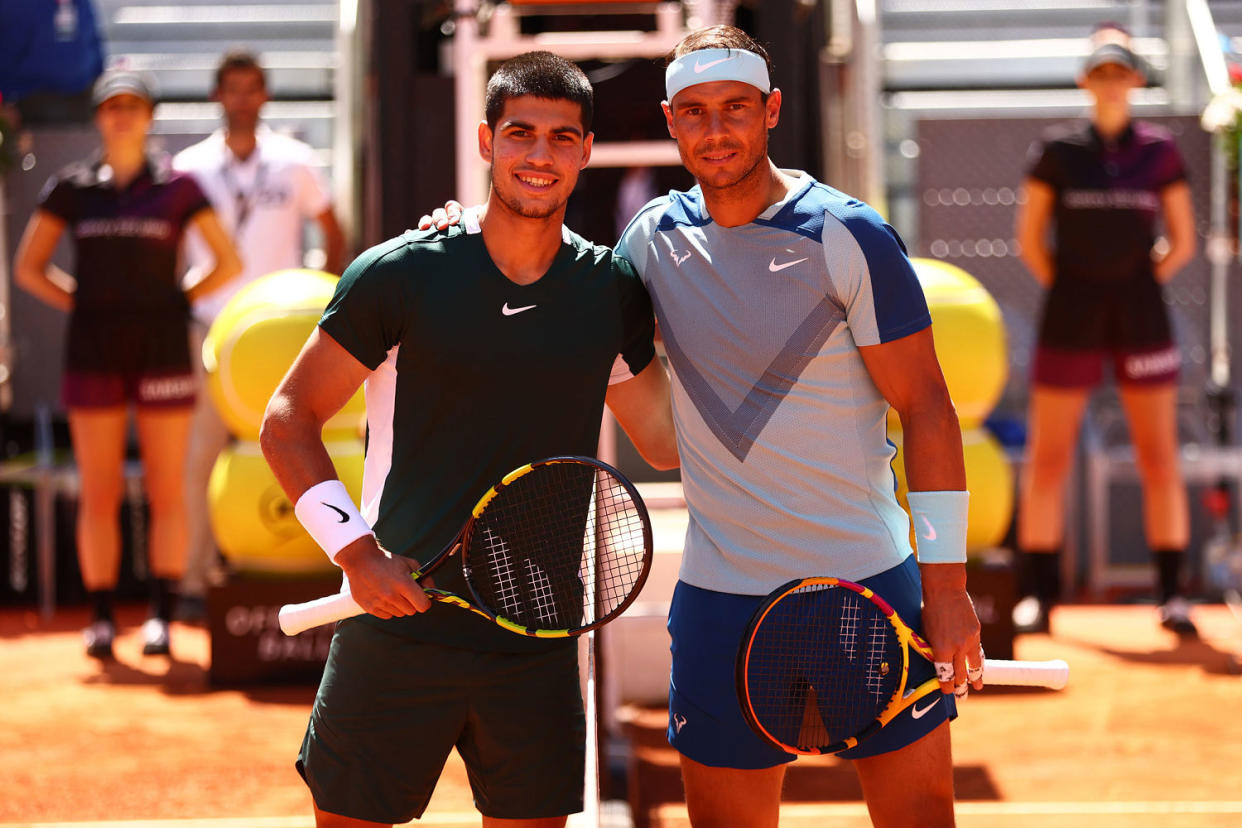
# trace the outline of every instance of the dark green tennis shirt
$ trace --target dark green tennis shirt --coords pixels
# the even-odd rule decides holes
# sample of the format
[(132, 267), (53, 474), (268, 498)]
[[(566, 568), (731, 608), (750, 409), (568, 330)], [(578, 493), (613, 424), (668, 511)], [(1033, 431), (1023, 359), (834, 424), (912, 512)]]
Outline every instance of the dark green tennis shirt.
[[(347, 269), (319, 324), (322, 330), (373, 371), (366, 383), (368, 435), (361, 509), (385, 549), (427, 562), (455, 536), (479, 498), (513, 468), (550, 455), (595, 455), (608, 382), (636, 376), (654, 358), (651, 300), (628, 262), (564, 229), (561, 247), (548, 271), (532, 285), (516, 285), (499, 271), (488, 254), (475, 220), (444, 231), (409, 232), (366, 251)], [(428, 613), (389, 621), (368, 619), (396, 633), (476, 649), (526, 651), (556, 644), (518, 636), (464, 610), (436, 603)], [(436, 587), (467, 595), (459, 564), (455, 560), (435, 575)]]

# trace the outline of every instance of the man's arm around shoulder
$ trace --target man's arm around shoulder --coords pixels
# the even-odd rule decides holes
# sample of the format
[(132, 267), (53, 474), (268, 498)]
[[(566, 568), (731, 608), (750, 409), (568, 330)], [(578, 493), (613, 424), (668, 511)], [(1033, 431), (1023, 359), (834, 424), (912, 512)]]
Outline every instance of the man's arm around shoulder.
[(645, 461), (656, 469), (665, 470), (679, 467), (679, 461), (670, 402), (668, 377), (660, 358), (656, 355), (639, 374), (628, 380), (609, 386), (605, 402)]

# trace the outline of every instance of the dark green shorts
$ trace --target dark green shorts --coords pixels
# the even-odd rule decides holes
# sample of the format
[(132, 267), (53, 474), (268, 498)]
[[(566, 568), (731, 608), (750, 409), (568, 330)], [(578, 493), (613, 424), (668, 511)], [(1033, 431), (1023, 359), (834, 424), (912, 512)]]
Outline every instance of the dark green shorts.
[(297, 765), (321, 811), (383, 823), (403, 823), (422, 815), (451, 750), (456, 748), (466, 766), (477, 809), (492, 818), (527, 819), (561, 816), (582, 810), (585, 728), (575, 641), (540, 654), (483, 652), (452, 648), (391, 634), (374, 625), (351, 619), (338, 624)]

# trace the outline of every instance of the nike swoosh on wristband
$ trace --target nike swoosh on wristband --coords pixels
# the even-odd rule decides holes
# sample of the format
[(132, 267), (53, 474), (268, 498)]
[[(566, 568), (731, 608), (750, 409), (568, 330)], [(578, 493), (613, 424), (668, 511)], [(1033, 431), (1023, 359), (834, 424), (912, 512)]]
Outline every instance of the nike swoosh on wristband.
[(332, 505), (325, 502), (321, 502), (322, 504), (336, 512), (340, 516), (339, 523), (347, 523), (350, 519), (348, 514), (338, 507)]
[(511, 316), (525, 311), (537, 307), (537, 305), (532, 305), (515, 308), (510, 308), (506, 302), (502, 307), (502, 314), (506, 316)]
[(694, 68), (695, 73), (701, 73), (709, 69), (714, 66), (732, 59), (735, 57), (731, 55), (731, 56), (704, 63), (696, 61)]
[(803, 258), (785, 263), (777, 264), (774, 257), (770, 262), (769, 267), (770, 272), (778, 272), (794, 265), (807, 261), (809, 259)]
[(925, 525), (927, 530), (922, 537), (929, 541), (935, 541), (937, 537), (937, 533), (934, 527), (930, 522), (925, 515), (919, 515)]
[(916, 720), (921, 718), (939, 703), (940, 698), (938, 697), (928, 705), (920, 709), (917, 704), (912, 705), (911, 710), (911, 717)]

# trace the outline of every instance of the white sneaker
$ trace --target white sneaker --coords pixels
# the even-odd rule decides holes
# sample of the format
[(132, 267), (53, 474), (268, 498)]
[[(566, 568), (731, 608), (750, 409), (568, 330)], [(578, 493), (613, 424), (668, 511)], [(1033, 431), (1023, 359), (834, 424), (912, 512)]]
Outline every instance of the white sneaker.
[(111, 658), (113, 654), (112, 646), (115, 635), (115, 629), (114, 624), (106, 620), (96, 620), (82, 631), (83, 639), (86, 646), (86, 652), (88, 656), (104, 659)]
[(1190, 617), (1191, 604), (1184, 598), (1180, 596), (1174, 596), (1161, 606), (1159, 611), (1161, 624), (1164, 628), (1183, 636), (1193, 637), (1197, 636), (1197, 629)]
[(170, 639), (168, 622), (158, 618), (150, 618), (143, 624), (142, 633), (144, 643), (143, 650), (143, 655), (167, 655), (170, 651)]

